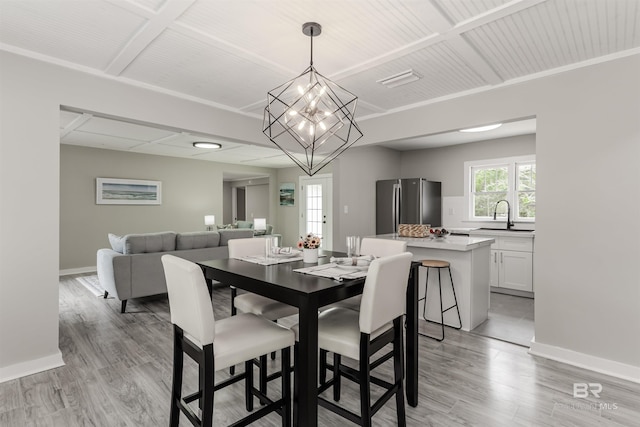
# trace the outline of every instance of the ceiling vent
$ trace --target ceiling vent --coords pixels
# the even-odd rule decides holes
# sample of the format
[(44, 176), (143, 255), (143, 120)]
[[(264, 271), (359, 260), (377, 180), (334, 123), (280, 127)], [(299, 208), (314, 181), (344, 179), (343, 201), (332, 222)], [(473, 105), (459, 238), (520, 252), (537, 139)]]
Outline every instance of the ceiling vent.
[(392, 88), (407, 84), (418, 80), (423, 77), (419, 75), (413, 70), (409, 69), (409, 70), (375, 81), (388, 88)]

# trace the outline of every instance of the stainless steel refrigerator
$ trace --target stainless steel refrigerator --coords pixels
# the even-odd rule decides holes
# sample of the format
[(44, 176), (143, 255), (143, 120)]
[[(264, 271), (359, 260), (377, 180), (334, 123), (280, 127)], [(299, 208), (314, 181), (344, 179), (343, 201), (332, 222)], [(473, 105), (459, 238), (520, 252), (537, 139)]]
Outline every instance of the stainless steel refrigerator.
[(420, 178), (383, 180), (376, 182), (376, 234), (382, 234), (397, 233), (398, 224), (429, 224), (433, 227), (441, 226), (442, 218), (441, 183)]

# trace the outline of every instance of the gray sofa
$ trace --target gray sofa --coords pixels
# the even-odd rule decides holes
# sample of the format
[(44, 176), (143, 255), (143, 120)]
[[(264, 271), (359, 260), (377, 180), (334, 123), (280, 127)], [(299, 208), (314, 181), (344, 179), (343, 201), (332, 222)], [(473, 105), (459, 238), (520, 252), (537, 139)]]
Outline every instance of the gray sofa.
[(149, 296), (168, 292), (160, 256), (170, 254), (195, 262), (228, 257), (228, 240), (235, 238), (253, 238), (253, 231), (249, 229), (231, 229), (226, 230), (181, 233), (167, 232), (140, 234), (131, 234), (120, 237), (109, 233), (109, 238), (112, 248), (99, 249), (97, 253), (97, 270), (99, 282), (105, 290), (105, 299), (109, 293), (121, 300), (121, 313), (125, 312), (127, 299)]

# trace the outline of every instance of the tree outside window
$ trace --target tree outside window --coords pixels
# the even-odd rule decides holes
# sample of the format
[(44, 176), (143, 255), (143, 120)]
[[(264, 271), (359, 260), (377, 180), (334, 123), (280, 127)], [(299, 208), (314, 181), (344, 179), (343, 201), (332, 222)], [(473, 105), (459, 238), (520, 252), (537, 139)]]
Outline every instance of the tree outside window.
[(507, 218), (507, 203), (501, 203), (496, 207), (497, 202), (501, 200), (507, 200), (511, 206), (512, 220), (531, 221), (535, 220), (535, 202), (536, 168), (535, 160), (531, 157), (524, 158), (510, 158), (471, 162), (464, 164), (468, 172), (469, 204), (471, 208), (469, 212), (470, 220), (492, 220), (495, 209), (497, 217)]

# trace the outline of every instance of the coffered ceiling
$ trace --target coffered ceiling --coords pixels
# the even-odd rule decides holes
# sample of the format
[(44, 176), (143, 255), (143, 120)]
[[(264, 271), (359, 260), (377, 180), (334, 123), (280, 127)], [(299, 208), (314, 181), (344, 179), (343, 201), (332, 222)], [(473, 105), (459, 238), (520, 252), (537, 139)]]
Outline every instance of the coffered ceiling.
[[(301, 73), (309, 64), (309, 38), (301, 33), (301, 25), (309, 20), (322, 24), (322, 34), (314, 40), (314, 64), (319, 71), (358, 96), (357, 121), (374, 120), (379, 116), (447, 99), (634, 53), (640, 52), (640, 1), (634, 0), (313, 0), (84, 0), (0, 0), (0, 49), (14, 52), (216, 106), (236, 113), (261, 118), (268, 91)], [(70, 111), (61, 113), (61, 141), (67, 143), (140, 152), (278, 167), (292, 163), (273, 149), (242, 145), (241, 141), (225, 141), (226, 161), (208, 152), (194, 152), (191, 144), (195, 138), (207, 138), (181, 130), (158, 129)], [(460, 142), (422, 137), (386, 145), (398, 149), (414, 149)], [(412, 69), (421, 79), (390, 89), (376, 81)]]

